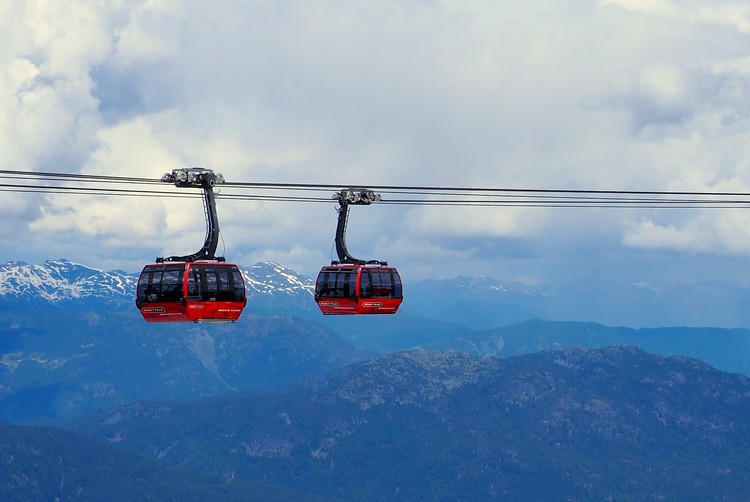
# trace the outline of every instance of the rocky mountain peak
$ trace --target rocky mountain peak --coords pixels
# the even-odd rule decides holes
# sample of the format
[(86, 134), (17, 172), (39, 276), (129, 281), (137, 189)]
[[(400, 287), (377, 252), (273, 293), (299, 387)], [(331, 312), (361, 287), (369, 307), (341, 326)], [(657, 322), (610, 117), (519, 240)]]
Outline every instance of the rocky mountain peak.
[(0, 296), (23, 297), (30, 299), (39, 298), (53, 302), (57, 302), (69, 299), (100, 298), (107, 299), (119, 299), (132, 294), (137, 280), (136, 276), (120, 271), (105, 272), (62, 259), (45, 261), (42, 265), (32, 265), (22, 262), (9, 262), (0, 266)]

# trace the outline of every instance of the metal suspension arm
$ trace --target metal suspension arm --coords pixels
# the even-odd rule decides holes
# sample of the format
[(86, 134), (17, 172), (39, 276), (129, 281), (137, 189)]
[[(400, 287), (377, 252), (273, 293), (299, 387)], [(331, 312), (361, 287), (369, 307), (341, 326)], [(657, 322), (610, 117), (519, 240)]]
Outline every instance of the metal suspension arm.
[(198, 260), (211, 260), (224, 261), (224, 257), (216, 257), (215, 253), (218, 245), (220, 230), (213, 188), (216, 184), (224, 183), (223, 175), (215, 174), (211, 169), (195, 168), (174, 169), (171, 174), (167, 172), (160, 181), (172, 183), (181, 188), (202, 187), (207, 231), (203, 247), (193, 254), (181, 256), (172, 256), (165, 258), (157, 258), (157, 262), (166, 261), (181, 261), (190, 262)]
[(339, 204), (337, 225), (335, 239), (335, 243), (338, 260), (332, 264), (353, 264), (357, 265), (370, 264), (376, 264), (387, 265), (385, 261), (371, 260), (367, 261), (352, 257), (349, 253), (346, 246), (345, 238), (348, 216), (349, 205), (369, 205), (373, 202), (382, 200), (380, 195), (370, 190), (356, 189), (349, 189), (334, 193), (333, 198), (338, 200)]
[(340, 205), (338, 209), (338, 217), (335, 240), (336, 251), (338, 256), (338, 263), (355, 264), (364, 264), (364, 261), (353, 257), (349, 254), (346, 247), (345, 238), (346, 229), (348, 217), (348, 210), (349, 204), (346, 202), (339, 201)]

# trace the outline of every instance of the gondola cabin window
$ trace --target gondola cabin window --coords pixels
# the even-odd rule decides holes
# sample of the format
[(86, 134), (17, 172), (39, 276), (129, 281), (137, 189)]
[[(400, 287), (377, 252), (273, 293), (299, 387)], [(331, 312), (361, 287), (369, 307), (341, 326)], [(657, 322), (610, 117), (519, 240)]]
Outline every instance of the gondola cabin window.
[(188, 300), (201, 301), (245, 301), (245, 292), (244, 283), (239, 270), (235, 267), (196, 264), (192, 264), (189, 271), (188, 282)]
[(316, 286), (319, 296), (330, 298), (354, 298), (356, 295), (356, 289), (357, 269), (331, 269), (319, 275)]
[(402, 298), (402, 287), (400, 277), (393, 269), (371, 269), (363, 268), (361, 273), (360, 288), (360, 296), (370, 298)]
[(183, 296), (182, 287), (182, 279), (185, 268), (185, 264), (177, 265), (156, 267), (146, 270), (139, 281), (137, 292), (137, 300), (141, 302), (177, 302), (181, 301)]

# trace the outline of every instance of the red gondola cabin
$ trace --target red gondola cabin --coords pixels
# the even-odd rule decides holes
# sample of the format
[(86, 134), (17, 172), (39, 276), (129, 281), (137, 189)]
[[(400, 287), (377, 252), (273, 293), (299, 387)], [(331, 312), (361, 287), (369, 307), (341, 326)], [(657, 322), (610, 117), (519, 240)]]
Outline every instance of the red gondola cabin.
[(246, 304), (246, 295), (244, 281), (238, 267), (234, 264), (205, 262), (169, 262), (146, 265), (140, 275), (136, 292), (136, 304), (145, 320), (149, 322), (164, 322), (189, 321), (201, 323), (210, 322), (236, 322)]
[(315, 299), (322, 313), (329, 315), (364, 314), (395, 314), (403, 300), (401, 278), (394, 267), (343, 264), (323, 267), (317, 277), (315, 291)]

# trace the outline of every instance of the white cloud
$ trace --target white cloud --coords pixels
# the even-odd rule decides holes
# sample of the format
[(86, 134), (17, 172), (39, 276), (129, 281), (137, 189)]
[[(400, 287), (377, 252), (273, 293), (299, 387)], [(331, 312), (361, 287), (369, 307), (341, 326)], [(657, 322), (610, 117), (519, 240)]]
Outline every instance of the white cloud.
[(664, 0), (602, 0), (600, 5), (614, 5), (630, 11), (649, 13), (653, 13), (673, 16), (678, 14), (679, 10), (676, 6), (669, 2)]
[(419, 237), (424, 238), (431, 236), (441, 238), (448, 236), (461, 238), (482, 236), (491, 237), (527, 237), (538, 233), (542, 227), (542, 220), (545, 214), (538, 210), (513, 207), (492, 208), (472, 207), (439, 206), (422, 208), (412, 211), (408, 218), (408, 227), (413, 234)]
[(745, 255), (750, 253), (750, 227), (744, 210), (731, 211), (722, 211), (721, 215), (705, 214), (693, 218), (678, 226), (670, 223), (659, 224), (647, 219), (632, 225), (625, 233), (623, 237), (623, 243), (628, 246), (651, 249), (667, 249), (690, 252), (712, 253), (730, 255)]
[[(0, 165), (12, 169), (43, 169), (158, 178), (164, 172), (187, 165), (212, 167), (232, 181), (305, 182), (504, 187), (697, 190), (750, 186), (750, 92), (747, 57), (748, 6), (735, 2), (645, 0), (368, 2), (278, 1), (121, 0), (117, 2), (17, 0), (0, 4), (0, 105)], [(385, 258), (424, 270), (426, 263), (461, 263), (475, 270), (508, 259), (477, 240), (519, 242), (530, 256), (556, 247), (549, 239), (570, 239), (570, 248), (587, 250), (586, 241), (601, 240), (600, 245), (724, 253), (746, 252), (741, 220), (718, 210), (702, 215), (606, 212), (497, 209), (384, 207), (353, 215), (352, 253)], [(35, 242), (50, 241), (70, 259), (98, 264), (152, 259), (154, 254), (193, 252), (203, 241), (202, 215), (198, 200), (56, 197), (41, 199), (0, 192), (0, 207), (40, 209), (16, 212), (12, 228)], [(279, 258), (309, 269), (328, 260), (336, 220), (331, 205), (240, 202), (220, 201), (219, 213), (228, 250), (245, 260)], [(5, 259), (26, 259), (19, 248), (7, 243)]]
[(615, 6), (629, 11), (670, 18), (685, 22), (696, 23), (705, 23), (731, 27), (742, 33), (750, 33), (750, 6), (743, 2), (730, 1), (726, 2), (708, 2), (703, 0), (693, 1), (670, 2), (666, 0), (601, 0), (600, 5), (605, 6)]
[(638, 128), (653, 124), (672, 123), (678, 123), (692, 118), (699, 98), (693, 77), (682, 67), (670, 64), (654, 64), (642, 68), (632, 77), (619, 80), (614, 82), (613, 93), (616, 101), (620, 102), (629, 109)]
[(102, 11), (85, 3), (73, 3), (34, 1), (25, 2), (15, 1), (6, 3), (3, 27), (6, 37), (7, 48), (2, 53), (2, 69), (0, 73), (0, 109), (4, 118), (0, 125), (0, 137), (4, 138), (6, 148), (0, 154), (0, 162), (22, 162), (26, 168), (60, 161), (70, 167), (81, 161), (92, 147), (91, 137), (97, 127), (96, 102), (92, 95), (93, 82), (89, 74), (91, 67), (103, 61), (113, 48), (106, 18)]
[(628, 232), (623, 236), (623, 242), (627, 245), (646, 248), (667, 248), (685, 250), (707, 251), (712, 244), (708, 239), (708, 233), (699, 228), (695, 228), (692, 224), (690, 229), (678, 229), (673, 225), (669, 224), (665, 225), (659, 225), (655, 224), (650, 220), (646, 220), (636, 225)]
[(746, 34), (750, 34), (750, 6), (745, 3), (739, 3), (716, 7), (711, 6), (699, 8), (699, 13), (697, 17), (701, 20), (712, 22), (722, 25), (732, 26), (742, 33)]

